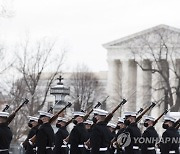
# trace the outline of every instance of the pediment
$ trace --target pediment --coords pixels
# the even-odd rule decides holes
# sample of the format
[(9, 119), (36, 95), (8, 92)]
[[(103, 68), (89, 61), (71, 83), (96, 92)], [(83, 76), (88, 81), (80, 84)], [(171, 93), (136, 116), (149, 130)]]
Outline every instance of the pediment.
[(105, 44), (103, 44), (103, 47), (107, 49), (111, 48), (115, 48), (120, 47), (127, 46), (127, 44), (129, 44), (135, 41), (135, 39), (137, 43), (138, 39), (148, 36), (148, 37), (151, 36), (151, 40), (153, 41), (154, 40), (155, 42), (154, 36), (152, 36), (158, 32), (159, 33), (163, 32), (163, 33), (167, 32), (166, 33), (180, 36), (180, 29), (179, 29), (165, 25), (159, 25), (154, 27), (153, 27), (142, 31), (128, 36), (124, 37), (120, 39), (115, 40)]

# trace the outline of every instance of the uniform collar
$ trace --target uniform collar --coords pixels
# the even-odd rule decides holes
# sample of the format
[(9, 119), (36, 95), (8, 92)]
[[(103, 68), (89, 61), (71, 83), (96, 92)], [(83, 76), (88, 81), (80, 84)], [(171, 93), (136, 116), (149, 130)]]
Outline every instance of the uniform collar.
[(101, 121), (96, 124), (100, 125), (105, 125), (107, 124), (103, 121)]
[(8, 126), (8, 124), (6, 123), (0, 123), (0, 126)]
[(134, 123), (132, 123), (128, 126), (137, 126), (137, 123), (135, 121)]
[(79, 123), (75, 126), (83, 126), (84, 125), (83, 121), (82, 123)]
[(64, 126), (62, 127), (61, 127), (58, 129), (65, 130), (66, 130), (66, 127)]

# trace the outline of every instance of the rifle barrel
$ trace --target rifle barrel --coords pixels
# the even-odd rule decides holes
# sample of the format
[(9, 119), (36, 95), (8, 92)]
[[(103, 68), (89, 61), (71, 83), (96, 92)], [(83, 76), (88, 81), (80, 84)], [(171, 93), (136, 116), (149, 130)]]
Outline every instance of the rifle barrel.
[(143, 116), (144, 114), (145, 116), (145, 112), (146, 113), (156, 105), (154, 102), (150, 105), (150, 106), (145, 109), (136, 119), (136, 123), (140, 121)]
[(4, 109), (1, 111), (4, 112), (7, 110), (8, 110), (9, 106), (10, 105), (6, 105)]
[(84, 121), (86, 121), (91, 113), (93, 112), (93, 109), (98, 108), (100, 106), (101, 106), (102, 103), (98, 102), (94, 107), (94, 108), (91, 109), (84, 117)]
[(71, 106), (72, 104), (69, 102), (67, 105), (54, 115), (49, 121), (49, 123), (52, 123), (58, 118), (59, 114), (63, 112), (66, 108)]
[(174, 127), (177, 129), (179, 129), (180, 125), (180, 118), (175, 122)]
[(119, 103), (121, 104), (119, 104), (114, 108), (112, 112), (107, 115), (104, 121), (106, 123), (107, 123), (112, 119), (113, 115), (118, 109), (119, 108), (127, 102), (127, 101), (128, 100), (124, 99)]
[(167, 108), (158, 118), (154, 121), (153, 126), (158, 122), (160, 118), (168, 112)]
[(6, 123), (10, 124), (10, 123), (14, 118), (16, 114), (24, 105), (25, 103), (26, 105), (29, 101), (29, 100), (25, 98), (25, 100), (14, 112), (10, 115), (9, 116), (6, 121)]

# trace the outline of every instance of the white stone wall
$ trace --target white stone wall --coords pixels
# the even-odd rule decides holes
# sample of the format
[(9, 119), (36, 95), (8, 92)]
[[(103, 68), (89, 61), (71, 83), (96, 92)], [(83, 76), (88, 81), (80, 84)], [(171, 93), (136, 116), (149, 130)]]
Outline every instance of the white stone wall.
[[(168, 56), (167, 61), (163, 61), (160, 65), (164, 74), (170, 76), (170, 82), (175, 85), (178, 84), (172, 71), (169, 71), (167, 66), (176, 67), (177, 73), (180, 74), (180, 44), (178, 40), (180, 41), (180, 30), (164, 25), (160, 25), (152, 28), (118, 40), (113, 41), (109, 43), (103, 45), (107, 50), (108, 71), (107, 92), (110, 97), (107, 103), (107, 109), (110, 110), (118, 104), (118, 101), (113, 100), (119, 99), (120, 102), (122, 98), (128, 99), (128, 102), (123, 106), (122, 110), (115, 114), (115, 120), (118, 116), (122, 116), (123, 111), (136, 111), (140, 109), (140, 107), (145, 107), (149, 106), (151, 102), (156, 101), (164, 97), (164, 90), (159, 90), (158, 93), (155, 89), (161, 88), (164, 83), (162, 77), (159, 76), (158, 73), (154, 73), (146, 71), (142, 71), (142, 69), (133, 61), (134, 57), (133, 52), (139, 55), (136, 59), (143, 67), (149, 69), (154, 68), (156, 62), (154, 60), (154, 56), (152, 53), (156, 54), (156, 52), (159, 52), (159, 43), (161, 43), (160, 38), (163, 34), (164, 40), (167, 43), (169, 52), (176, 51), (176, 53), (173, 58)], [(165, 107), (163, 103), (161, 103), (154, 108), (150, 113), (156, 118), (163, 112)], [(161, 60), (166, 58), (166, 54), (162, 54)], [(120, 91), (116, 91), (113, 89), (117, 89), (117, 84)], [(165, 46), (163, 47), (162, 51), (166, 51)], [(130, 96), (134, 91), (136, 91), (134, 95)], [(153, 50), (152, 52), (150, 46), (153, 46)], [(176, 62), (173, 66), (172, 61)], [(149, 44), (145, 44), (148, 42), (149, 40)], [(120, 77), (117, 76), (120, 74)]]

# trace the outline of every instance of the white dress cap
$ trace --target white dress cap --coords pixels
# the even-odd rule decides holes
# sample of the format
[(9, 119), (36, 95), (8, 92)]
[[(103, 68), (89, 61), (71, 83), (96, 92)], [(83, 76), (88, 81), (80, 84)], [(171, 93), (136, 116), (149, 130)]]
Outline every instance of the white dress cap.
[(166, 115), (164, 117), (164, 121), (166, 121), (167, 120), (172, 122), (176, 122), (176, 119), (170, 116)]
[(74, 112), (73, 116), (79, 116), (84, 117), (85, 115), (85, 113), (83, 112), (78, 111), (80, 112)]
[(110, 122), (106, 125), (109, 127), (116, 128), (116, 124)]
[(127, 111), (129, 112), (124, 112), (124, 116), (126, 117), (127, 116), (132, 116), (136, 117), (136, 112)]
[(66, 118), (62, 117), (58, 117), (57, 121), (58, 120), (59, 121), (68, 122), (68, 120)]
[(9, 117), (9, 113), (7, 112), (0, 112), (0, 117)]
[(151, 116), (145, 115), (144, 116), (144, 120), (148, 120), (155, 121), (155, 118)]
[(93, 109), (93, 113), (99, 115), (105, 116), (109, 113), (108, 112), (102, 109)]
[(28, 116), (29, 120), (30, 120), (38, 122), (38, 119), (40, 118), (32, 116)]
[(93, 123), (93, 121), (89, 120), (87, 120), (83, 123), (86, 124), (92, 125)]
[(53, 116), (54, 115), (48, 112), (42, 111), (38, 111), (40, 115), (45, 116), (52, 118)]
[(124, 118), (118, 117), (118, 122), (124, 123)]

